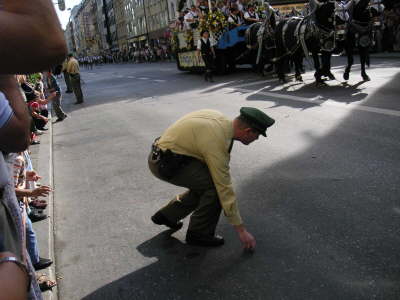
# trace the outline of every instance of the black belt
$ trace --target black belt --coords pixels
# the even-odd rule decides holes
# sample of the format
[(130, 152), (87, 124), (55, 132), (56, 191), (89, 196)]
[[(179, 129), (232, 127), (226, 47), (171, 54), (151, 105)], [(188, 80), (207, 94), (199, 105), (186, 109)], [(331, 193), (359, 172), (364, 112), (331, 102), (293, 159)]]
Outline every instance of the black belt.
[(160, 175), (168, 179), (173, 177), (184, 167), (196, 158), (190, 156), (179, 154), (173, 152), (169, 149), (163, 150), (156, 145), (159, 138), (152, 144), (152, 160), (156, 162), (158, 165)]

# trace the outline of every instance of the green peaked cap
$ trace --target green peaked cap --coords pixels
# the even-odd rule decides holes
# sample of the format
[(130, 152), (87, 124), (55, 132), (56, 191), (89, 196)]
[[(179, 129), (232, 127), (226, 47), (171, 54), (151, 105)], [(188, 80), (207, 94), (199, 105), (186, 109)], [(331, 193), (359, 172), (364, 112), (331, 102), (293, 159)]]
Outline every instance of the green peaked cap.
[(275, 122), (275, 120), (270, 117), (259, 109), (251, 107), (242, 107), (240, 110), (240, 114), (253, 129), (257, 130), (258, 132), (264, 136), (266, 136), (266, 131), (268, 127), (272, 126)]

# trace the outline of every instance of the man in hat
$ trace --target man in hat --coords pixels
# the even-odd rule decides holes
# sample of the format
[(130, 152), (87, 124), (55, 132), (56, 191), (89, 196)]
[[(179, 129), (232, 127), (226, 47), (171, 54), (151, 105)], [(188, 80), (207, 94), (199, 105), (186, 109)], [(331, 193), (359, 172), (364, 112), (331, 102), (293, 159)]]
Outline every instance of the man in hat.
[(69, 54), (68, 57), (69, 57), (67, 65), (67, 70), (70, 80), (72, 89), (74, 93), (76, 98), (76, 102), (73, 104), (79, 104), (83, 103), (83, 95), (81, 87), (80, 71), (79, 66), (79, 62), (74, 58), (73, 54)]
[(250, 107), (243, 107), (240, 111), (240, 115), (232, 121), (216, 110), (200, 110), (185, 115), (166, 130), (163, 135), (154, 142), (148, 159), (149, 167), (155, 177), (172, 184), (188, 188), (186, 192), (173, 198), (167, 205), (162, 208), (151, 218), (154, 223), (160, 225), (164, 225), (178, 231), (182, 226), (181, 220), (192, 213), (186, 237), (186, 242), (191, 245), (204, 246), (219, 246), (224, 244), (224, 238), (215, 235), (215, 231), (222, 208), (229, 222), (234, 226), (245, 249), (253, 250), (256, 243), (254, 238), (246, 229), (242, 221), (237, 205), (236, 197), (233, 188), (229, 169), (230, 153), (235, 139), (246, 145), (258, 139), (259, 135), (266, 136), (266, 129), (274, 124), (274, 120), (258, 109)]

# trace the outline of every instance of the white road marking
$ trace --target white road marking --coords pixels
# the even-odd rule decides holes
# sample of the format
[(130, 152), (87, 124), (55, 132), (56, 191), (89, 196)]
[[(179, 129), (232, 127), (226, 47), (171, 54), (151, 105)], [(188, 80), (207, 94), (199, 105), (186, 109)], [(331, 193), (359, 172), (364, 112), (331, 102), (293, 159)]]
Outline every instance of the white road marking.
[(166, 82), (166, 80), (155, 79), (155, 80), (152, 81), (159, 82)]
[(321, 107), (326, 106), (333, 106), (348, 109), (352, 109), (369, 112), (382, 114), (392, 116), (400, 117), (400, 111), (396, 110), (379, 108), (367, 106), (361, 104), (357, 104), (351, 103), (352, 104), (341, 103), (331, 100), (321, 100), (317, 98), (307, 98), (298, 96), (283, 94), (268, 92), (264, 92), (260, 90), (256, 91), (240, 88), (225, 88), (230, 91), (235, 91), (243, 93), (264, 95), (265, 96), (282, 99), (295, 101), (316, 104), (320, 105)]
[(135, 79), (134, 78), (136, 77), (132, 76), (127, 76), (127, 78)]
[(145, 77), (140, 77), (137, 79), (144, 80), (149, 80), (149, 78)]

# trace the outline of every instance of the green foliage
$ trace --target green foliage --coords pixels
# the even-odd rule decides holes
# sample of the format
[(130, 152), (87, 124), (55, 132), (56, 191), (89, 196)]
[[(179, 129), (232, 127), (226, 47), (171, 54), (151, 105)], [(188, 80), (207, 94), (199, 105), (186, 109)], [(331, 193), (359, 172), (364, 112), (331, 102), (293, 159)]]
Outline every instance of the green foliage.
[(39, 73), (33, 73), (35, 74), (31, 74), (27, 75), (27, 81), (34, 86), (36, 85), (36, 84), (39, 80)]

